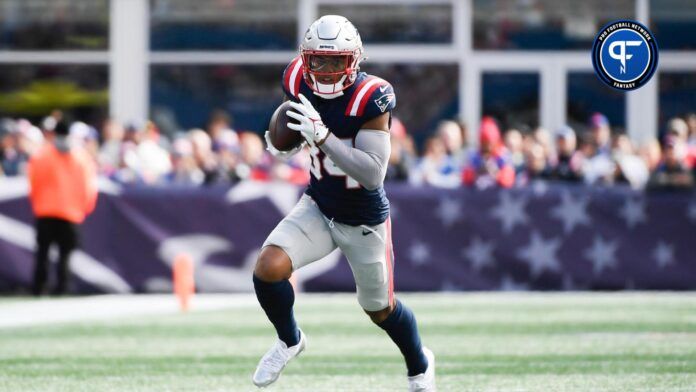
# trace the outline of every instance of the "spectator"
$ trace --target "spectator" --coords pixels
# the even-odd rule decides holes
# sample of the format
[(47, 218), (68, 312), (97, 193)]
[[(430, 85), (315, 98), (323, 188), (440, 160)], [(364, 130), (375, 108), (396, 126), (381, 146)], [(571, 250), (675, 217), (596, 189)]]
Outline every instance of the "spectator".
[(510, 161), (514, 169), (516, 174), (522, 173), (525, 168), (525, 162), (523, 137), (520, 131), (516, 129), (510, 129), (505, 132), (505, 147), (506, 147), (510, 157)]
[(466, 157), (466, 152), (464, 148), (464, 143), (462, 137), (462, 130), (456, 122), (449, 120), (444, 120), (439, 123), (436, 132), (437, 137), (441, 139), (445, 147), (447, 155), (450, 157), (455, 165), (459, 166), (459, 171), (462, 167)]
[(45, 138), (47, 142), (53, 142), (54, 134), (54, 129), (56, 124), (63, 119), (63, 115), (62, 111), (58, 110), (53, 110), (49, 116), (45, 117), (42, 121), (41, 125), (41, 129)]
[(209, 135), (204, 131), (200, 129), (193, 129), (188, 132), (188, 136), (192, 146), (193, 156), (197, 166), (199, 167), (204, 174), (204, 179), (203, 184), (208, 185), (228, 180), (227, 173), (220, 169), (217, 158), (212, 149), (212, 141)]
[(205, 175), (201, 169), (197, 166), (193, 154), (193, 147), (191, 141), (185, 137), (180, 137), (175, 139), (172, 145), (171, 162), (172, 169), (165, 177), (168, 183), (180, 185), (202, 185), (205, 179)]
[(551, 135), (547, 130), (541, 127), (537, 127), (534, 131), (533, 135), (535, 143), (540, 145), (544, 150), (544, 156), (549, 158), (555, 155), (554, 147)]
[[(680, 118), (674, 117), (668, 123), (666, 133), (668, 135), (674, 135), (684, 143), (686, 149), (685, 154), (685, 163), (687, 168), (696, 169), (696, 144), (691, 144), (692, 138), (690, 132), (691, 132), (690, 127), (686, 121)], [(692, 122), (696, 122), (695, 118)]]
[(614, 145), (612, 154), (612, 158), (615, 163), (615, 168), (614, 181), (618, 183), (628, 183), (635, 189), (643, 189), (649, 178), (649, 171), (645, 162), (635, 154), (632, 144), (628, 136), (624, 134), (619, 134), (614, 139)]
[(586, 158), (584, 161), (582, 169), (584, 176), (585, 183), (590, 184), (610, 184), (614, 183), (616, 170), (616, 164), (612, 158), (611, 141), (611, 132), (608, 120), (602, 113), (594, 113), (589, 119), (590, 130), (589, 139), (585, 141), (583, 148), (583, 153)]
[[(600, 113), (595, 113), (590, 116), (589, 121), (591, 140), (595, 150), (595, 155), (604, 155), (608, 156), (611, 155), (611, 131), (609, 122), (606, 116)], [(594, 158), (594, 156), (588, 156), (588, 158)]]
[(212, 143), (212, 150), (217, 153), (217, 152), (225, 150), (232, 150), (235, 152), (239, 152), (239, 138), (236, 132), (231, 127), (232, 119), (224, 110), (214, 110), (211, 115), (208, 124), (208, 133), (210, 136)]
[(466, 124), (462, 119), (458, 119), (456, 122), (459, 127), (461, 135), (461, 139), (463, 144), (463, 148), (465, 151), (465, 160), (467, 159), (466, 158), (470, 152), (470, 141), (469, 137), (470, 137)]
[(686, 121), (678, 117), (674, 117), (668, 121), (665, 135), (673, 135), (684, 142), (688, 143), (689, 135), (689, 127)]
[(252, 132), (243, 132), (240, 136), (240, 145), (241, 149), (240, 154), (239, 161), (234, 168), (234, 178), (240, 180), (245, 180), (266, 181), (270, 180), (270, 176), (272, 164), (271, 157), (266, 153), (262, 139), (256, 134)]
[(686, 154), (686, 143), (680, 138), (673, 134), (666, 134), (663, 144), (663, 158), (655, 171), (650, 178), (649, 184), (650, 188), (655, 188), (675, 190), (692, 188), (694, 185), (694, 179), (692, 171), (687, 168), (685, 160)]
[(391, 149), (385, 181), (407, 181), (411, 173), (411, 168), (414, 166), (415, 156), (413, 145), (413, 141), (402, 122), (398, 118), (393, 117), (390, 131)]
[(32, 126), (30, 122), (24, 119), (21, 119), (15, 122), (11, 122), (7, 124), (8, 132), (3, 138), (3, 151), (2, 172), (7, 176), (17, 176), (26, 174), (26, 167), (31, 154), (40, 146), (43, 140), (40, 130)]
[(171, 169), (171, 162), (168, 151), (161, 145), (161, 136), (157, 128), (154, 123), (148, 121), (142, 133), (142, 138), (136, 149), (137, 158), (136, 169), (140, 174), (141, 179), (148, 184), (154, 184), (164, 179)]
[(461, 184), (460, 173), (456, 168), (457, 166), (451, 157), (447, 155), (446, 146), (440, 137), (431, 137), (426, 141), (424, 154), (414, 170), (410, 178), (411, 183), (417, 185), (426, 184), (438, 187), (447, 188), (453, 188), (457, 187)]
[(480, 189), (495, 185), (506, 188), (512, 187), (515, 181), (515, 173), (513, 168), (509, 161), (504, 145), (502, 144), (500, 132), (498, 126), (492, 117), (484, 117), (481, 122), (480, 131), (479, 151), (473, 153), (467, 166), (462, 173), (464, 184), (470, 186), (474, 185)]
[(661, 161), (661, 149), (659, 141), (655, 138), (652, 138), (644, 144), (639, 148), (639, 157), (642, 159), (650, 173), (654, 172), (657, 168)]
[(550, 178), (557, 180), (576, 182), (582, 180), (582, 167), (584, 158), (582, 153), (577, 150), (577, 140), (575, 132), (572, 128), (566, 125), (558, 129), (555, 134), (556, 149), (556, 156), (553, 160), (550, 176)]
[(690, 147), (695, 148), (696, 148), (696, 113), (692, 112), (687, 115), (686, 119), (689, 129), (689, 134), (688, 143)]
[(525, 151), (525, 162), (524, 169), (519, 176), (516, 176), (517, 184), (521, 186), (528, 186), (533, 179), (547, 179), (551, 177), (551, 169), (548, 163), (548, 159), (545, 152), (547, 150), (539, 143), (534, 143), (530, 148)]
[(68, 129), (65, 123), (60, 122), (55, 125), (55, 141), (42, 147), (32, 158), (29, 165), (30, 199), (33, 212), (36, 218), (37, 245), (33, 289), (33, 294), (39, 296), (44, 292), (48, 273), (48, 257), (51, 244), (56, 243), (59, 249), (58, 270), (58, 279), (54, 294), (61, 295), (69, 291), (69, 258), (71, 253), (79, 243), (77, 227), (95, 207), (97, 197), (96, 172), (92, 161), (84, 150), (78, 146), (73, 147), (72, 143), (68, 136)]
[[(18, 124), (19, 138), (18, 138), (20, 150), (28, 157), (31, 157), (43, 144), (45, 140), (43, 134), (39, 128), (33, 125), (28, 121), (23, 119)], [(25, 170), (23, 170), (21, 174), (25, 174)]]
[(97, 131), (94, 127), (82, 122), (75, 122), (70, 126), (69, 135), (75, 145), (83, 148), (93, 160), (94, 162), (98, 162), (99, 148), (99, 136)]
[(121, 123), (114, 119), (107, 119), (104, 123), (102, 130), (102, 144), (98, 156), (98, 160), (100, 167), (100, 172), (108, 176), (110, 176), (116, 172), (120, 167), (123, 153), (123, 142), (125, 134), (125, 130)]

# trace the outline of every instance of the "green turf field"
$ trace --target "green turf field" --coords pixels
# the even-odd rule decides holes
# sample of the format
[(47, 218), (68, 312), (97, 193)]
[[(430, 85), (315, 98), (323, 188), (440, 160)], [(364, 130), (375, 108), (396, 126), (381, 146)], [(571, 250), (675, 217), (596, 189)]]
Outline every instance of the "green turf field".
[[(485, 294), (402, 295), (401, 299), (415, 310), (425, 344), (433, 349), (437, 357), (438, 388), (442, 391), (696, 391), (696, 294), (629, 293), (599, 294), (493, 293)], [(253, 305), (228, 310), (124, 319), (86, 323), (0, 329), (0, 391), (254, 391), (250, 378), (259, 358), (273, 342), (274, 334), (261, 311)], [(309, 340), (305, 354), (290, 364), (281, 378), (268, 390), (287, 391), (406, 391), (405, 369), (399, 353), (388, 337), (362, 314), (353, 295), (302, 295), (297, 298), (296, 315)]]

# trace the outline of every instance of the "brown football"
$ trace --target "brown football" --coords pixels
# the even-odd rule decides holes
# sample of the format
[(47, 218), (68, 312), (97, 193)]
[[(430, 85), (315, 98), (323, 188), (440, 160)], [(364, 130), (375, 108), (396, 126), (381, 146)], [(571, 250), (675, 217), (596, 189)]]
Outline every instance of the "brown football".
[(286, 111), (293, 108), (290, 105), (290, 101), (284, 102), (276, 109), (271, 118), (268, 128), (270, 139), (273, 145), (277, 150), (284, 151), (288, 151), (301, 144), (303, 138), (300, 132), (291, 129), (287, 127), (287, 122), (298, 123), (298, 121), (286, 115)]

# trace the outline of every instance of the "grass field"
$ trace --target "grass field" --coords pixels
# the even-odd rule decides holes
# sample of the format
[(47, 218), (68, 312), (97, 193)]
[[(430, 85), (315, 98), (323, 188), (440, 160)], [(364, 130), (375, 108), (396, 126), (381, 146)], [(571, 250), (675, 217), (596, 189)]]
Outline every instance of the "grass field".
[[(413, 308), (418, 318), (424, 342), (436, 353), (439, 391), (696, 391), (696, 295), (689, 293), (628, 293), (574, 294), (518, 293), (401, 295), (402, 300)], [(224, 310), (84, 322), (0, 329), (0, 391), (252, 391), (251, 375), (259, 358), (274, 341), (274, 333), (260, 309), (250, 303)], [(287, 367), (281, 379), (268, 390), (287, 391), (406, 391), (405, 368), (399, 353), (388, 337), (362, 314), (353, 295), (299, 295), (295, 315), (309, 338), (306, 352)]]

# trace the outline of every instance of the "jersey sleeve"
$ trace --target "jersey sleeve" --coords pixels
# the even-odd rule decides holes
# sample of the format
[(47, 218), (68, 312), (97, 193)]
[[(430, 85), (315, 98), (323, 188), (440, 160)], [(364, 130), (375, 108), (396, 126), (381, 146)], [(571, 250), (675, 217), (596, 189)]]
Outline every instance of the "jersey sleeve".
[(283, 72), (282, 85), (283, 90), (287, 98), (292, 101), (299, 102), (298, 96), (303, 75), (302, 66), (302, 58), (298, 55), (290, 62)]
[(359, 117), (366, 122), (394, 109), (396, 105), (396, 97), (392, 85), (383, 79), (376, 77), (369, 77), (363, 81), (354, 91), (353, 95), (346, 109), (346, 116), (352, 116)]

